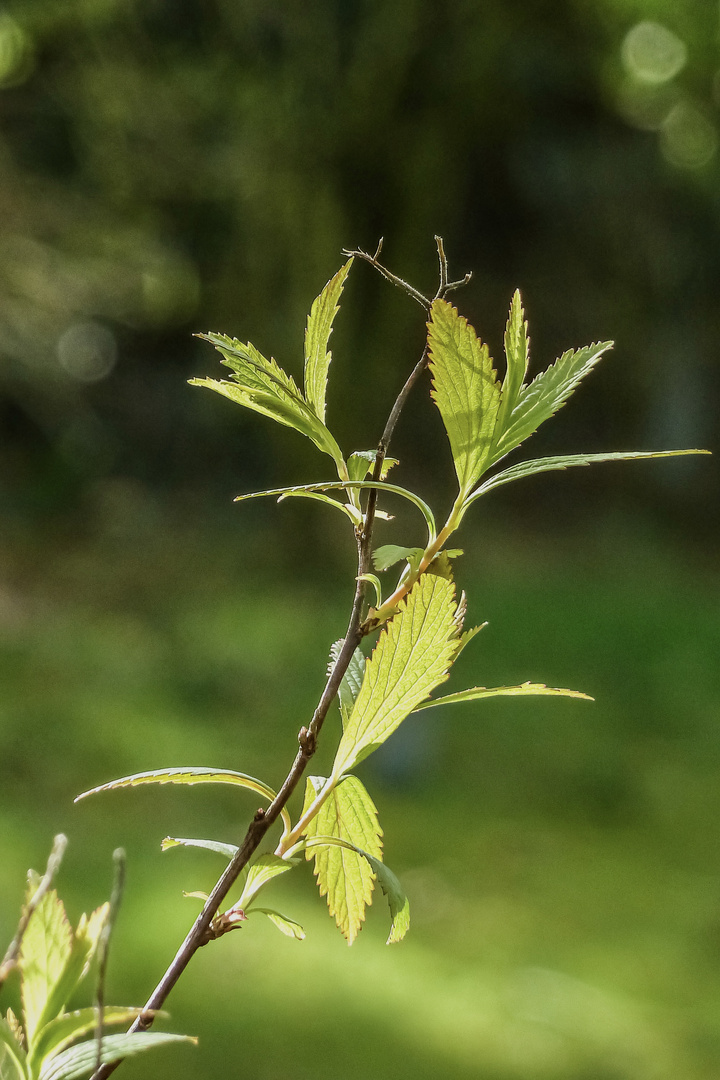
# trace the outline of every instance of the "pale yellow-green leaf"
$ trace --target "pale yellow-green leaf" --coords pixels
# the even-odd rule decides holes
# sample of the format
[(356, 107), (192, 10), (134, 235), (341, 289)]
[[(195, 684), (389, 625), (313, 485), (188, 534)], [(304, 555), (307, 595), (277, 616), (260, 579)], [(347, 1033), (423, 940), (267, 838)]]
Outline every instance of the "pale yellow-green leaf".
[(19, 963), (22, 979), (22, 998), (24, 1022), (28, 1045), (32, 1046), (39, 1024), (53, 1018), (59, 1011), (59, 1007), (53, 1016), (45, 1015), (47, 1003), (61, 978), (71, 954), (73, 943), (73, 933), (67, 918), (64, 907), (55, 890), (50, 890), (41, 900), (29, 922), (20, 948)]
[(398, 606), (398, 612), (382, 631), (372, 655), (366, 663), (362, 686), (351, 715), (346, 723), (333, 768), (333, 776), (339, 777), (381, 745), (408, 715), (445, 679), (458, 646), (456, 625), (454, 619), (456, 608), (453, 583), (441, 576), (424, 574)]
[(26, 1054), (20, 1043), (16, 1026), (10, 1023), (0, 1015), (0, 1075), (3, 1080), (27, 1080), (28, 1076)]
[[(314, 870), (321, 896), (327, 896), (328, 908), (337, 925), (351, 945), (364, 922), (366, 906), (371, 903), (375, 875), (366, 858), (355, 850), (334, 846), (306, 850), (306, 859), (314, 859)], [(345, 776), (334, 788), (306, 829), (307, 839), (320, 835), (335, 837), (368, 853), (378, 860), (382, 859), (382, 834), (375, 805), (361, 781), (353, 776)]]
[[(43, 1027), (39, 1034), (33, 1050), (28, 1059), (31, 1075), (36, 1075), (44, 1060), (58, 1053), (83, 1035), (96, 1029), (98, 1016), (98, 1008), (90, 1007), (63, 1014)], [(145, 1011), (140, 1007), (122, 1007), (106, 1006), (103, 1011), (103, 1025), (124, 1024), (132, 1020)]]
[(593, 701), (592, 697), (581, 692), (562, 688), (553, 688), (541, 683), (526, 682), (521, 685), (490, 688), (480, 687), (474, 687), (425, 702), (416, 708), (416, 712), (432, 707), (501, 696), (561, 696)]
[(242, 894), (235, 906), (242, 909), (246, 908), (262, 888), (272, 879), (290, 870), (297, 864), (297, 860), (283, 859), (270, 853), (261, 855), (249, 868)]
[(496, 425), (496, 434), (504, 429), (507, 419), (513, 411), (527, 372), (529, 360), (529, 340), (527, 323), (525, 319), (519, 290), (515, 290), (512, 300), (504, 338), (506, 361), (506, 373), (502, 389), (501, 402)]
[(325, 405), (328, 371), (332, 356), (327, 347), (334, 319), (339, 309), (339, 301), (347, 275), (353, 262), (351, 257), (326, 285), (320, 294), (313, 303), (308, 317), (305, 338), (305, 368), (304, 373), (305, 395), (307, 402), (322, 422), (325, 418)]
[(298, 923), (279, 912), (273, 909), (253, 907), (250, 914), (262, 913), (284, 934), (289, 937), (299, 940), (304, 940), (306, 935), (303, 927)]
[(501, 391), (487, 346), (481, 343), (472, 327), (448, 301), (437, 300), (432, 304), (428, 340), (433, 381), (432, 395), (441, 414), (448, 435), (461, 492), (468, 493), (482, 474), (490, 453), (501, 397)]

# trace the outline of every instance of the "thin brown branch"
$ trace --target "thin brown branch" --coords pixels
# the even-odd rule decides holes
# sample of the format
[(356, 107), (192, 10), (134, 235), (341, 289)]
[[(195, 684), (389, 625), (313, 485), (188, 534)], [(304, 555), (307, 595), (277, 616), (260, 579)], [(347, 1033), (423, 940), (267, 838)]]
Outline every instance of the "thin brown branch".
[(55, 836), (51, 853), (48, 859), (45, 872), (34, 894), (24, 909), (15, 935), (7, 950), (0, 966), (0, 989), (16, 965), (25, 932), (32, 916), (40, 903), (49, 890), (61, 864), (67, 844), (67, 838), (63, 833)]
[[(363, 633), (361, 629), (365, 582), (357, 579), (350, 618), (343, 643), (310, 723), (300, 731), (298, 738), (300, 747), (291, 768), (269, 808), (257, 811), (238, 850), (217, 882), (204, 906), (168, 968), (145, 1005), (143, 1012), (130, 1027), (129, 1032), (147, 1031), (152, 1025), (155, 1013), (160, 1009), (197, 950), (228, 930), (216, 914), (240, 874), (292, 795), (316, 749), (320, 731)], [(427, 347), (400, 392), (390, 412), (377, 450), (373, 472), (373, 482), (379, 482), (385, 457), (401, 411), (413, 386), (427, 365)], [(358, 557), (358, 577), (371, 570), (371, 548), (378, 489), (370, 489), (362, 527), (356, 529)], [(377, 262), (382, 246), (381, 238), (374, 256), (358, 251), (342, 251), (347, 256), (355, 255), (369, 262), (384, 276), (429, 310), (431, 301)], [(90, 1080), (106, 1080), (122, 1062), (118, 1061), (97, 1068)], [(446, 266), (439, 290), (438, 296), (449, 289)], [(443, 251), (439, 240), (438, 251)]]

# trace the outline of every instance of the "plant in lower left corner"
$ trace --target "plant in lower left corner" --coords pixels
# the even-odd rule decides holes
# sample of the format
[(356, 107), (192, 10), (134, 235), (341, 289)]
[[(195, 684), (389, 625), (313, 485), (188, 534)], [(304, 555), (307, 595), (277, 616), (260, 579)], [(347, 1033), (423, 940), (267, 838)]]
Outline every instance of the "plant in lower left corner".
[(158, 1046), (195, 1040), (186, 1036), (151, 1031), (104, 1035), (104, 1026), (125, 1024), (144, 1015), (142, 1007), (102, 1006), (100, 991), (94, 1006), (68, 1010), (66, 1006), (89, 973), (93, 959), (100, 954), (101, 968), (112, 922), (111, 903), (104, 903), (89, 915), (83, 914), (75, 928), (70, 925), (64, 905), (49, 883), (64, 850), (65, 837), (57, 837), (53, 860), (43, 878), (29, 870), (27, 894), (17, 933), (0, 967), (0, 988), (9, 974), (19, 972), (21, 1009), (20, 1017), (9, 1007), (0, 1014), (0, 1080), (77, 1080), (94, 1072), (100, 1064), (109, 1064)]

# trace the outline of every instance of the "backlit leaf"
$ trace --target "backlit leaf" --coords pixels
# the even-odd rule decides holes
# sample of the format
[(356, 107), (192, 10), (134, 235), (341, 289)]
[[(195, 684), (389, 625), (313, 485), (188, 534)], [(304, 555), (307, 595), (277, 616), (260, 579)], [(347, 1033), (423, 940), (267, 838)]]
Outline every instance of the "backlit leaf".
[(56, 890), (50, 890), (39, 903), (29, 923), (21, 944), (19, 963), (22, 975), (22, 996), (24, 1023), (29, 1046), (32, 1046), (38, 1027), (60, 1013), (62, 1002), (53, 1015), (45, 1014), (48, 1001), (62, 976), (72, 951), (73, 933), (65, 912), (64, 904), (59, 900)]
[(303, 940), (306, 935), (304, 929), (300, 924), (277, 911), (273, 909), (261, 908), (256, 907), (251, 909), (250, 914), (262, 913), (284, 934), (289, 937), (299, 940)]
[(652, 452), (624, 452), (589, 454), (581, 454), (547, 457), (518, 463), (492, 476), (471, 494), (465, 505), (469, 505), (479, 497), (496, 488), (523, 478), (545, 472), (563, 470), (568, 468), (612, 461), (639, 460), (694, 455), (703, 455), (711, 452), (698, 449), (679, 450)]
[[(362, 652), (356, 648), (352, 656), (347, 669), (341, 681), (338, 693), (339, 703), (344, 726), (358, 696), (362, 683), (366, 661)], [(331, 647), (327, 673), (330, 675), (339, 657), (344, 641), (338, 640)]]
[(325, 418), (325, 404), (328, 370), (332, 356), (327, 347), (334, 319), (339, 309), (339, 302), (344, 283), (353, 261), (351, 257), (326, 285), (320, 294), (313, 303), (308, 317), (305, 338), (305, 359), (304, 380), (306, 401), (322, 422)]
[(331, 836), (345, 841), (351, 848), (326, 847), (307, 850), (306, 859), (314, 859), (314, 870), (321, 896), (327, 896), (328, 908), (337, 925), (351, 945), (364, 922), (366, 906), (371, 903), (374, 883), (374, 874), (366, 856), (371, 854), (377, 861), (382, 859), (382, 831), (379, 825), (376, 807), (361, 781), (353, 776), (346, 776), (337, 783), (306, 829), (306, 837)]
[(338, 837), (326, 836), (317, 836), (307, 841), (307, 848), (317, 848), (325, 846), (336, 847), (347, 849), (351, 848), (366, 859), (375, 873), (382, 890), (388, 899), (392, 920), (391, 931), (386, 943), (391, 944), (400, 941), (405, 935), (409, 927), (409, 903), (396, 876), (386, 865), (368, 853), (352, 846)]
[[(83, 1035), (97, 1030), (98, 1008), (84, 1008), (70, 1013), (64, 1013), (54, 1020), (44, 1026), (28, 1059), (31, 1074), (36, 1074), (44, 1060), (58, 1053), (71, 1043)], [(106, 1006), (103, 1011), (103, 1023), (108, 1025), (126, 1023), (145, 1011), (141, 1008), (119, 1007)]]
[(390, 544), (376, 549), (372, 554), (373, 563), (376, 569), (381, 572), (387, 569), (403, 559), (412, 560), (419, 560), (423, 553), (423, 549), (418, 547), (409, 548)]
[[(377, 454), (376, 450), (369, 451), (357, 451), (350, 455), (347, 463), (348, 473), (350, 480), (364, 480), (373, 470)], [(383, 461), (379, 479), (384, 480), (391, 469), (399, 463), (397, 459), (386, 456)]]
[(525, 320), (519, 290), (515, 290), (512, 300), (504, 338), (506, 361), (506, 373), (502, 389), (501, 401), (496, 428), (498, 434), (504, 430), (508, 419), (516, 405), (518, 396), (526, 376), (529, 359), (529, 345), (528, 328)]
[(161, 850), (165, 851), (179, 846), (203, 848), (222, 855), (230, 861), (237, 852), (238, 848), (236, 846), (212, 840), (199, 839), (177, 838), (168, 836), (164, 838), (161, 844)]
[[(138, 1032), (104, 1036), (102, 1042), (101, 1062), (105, 1064), (109, 1064), (127, 1057), (132, 1057), (151, 1049), (183, 1042), (196, 1044), (197, 1040), (193, 1037), (159, 1032)], [(76, 1046), (70, 1047), (52, 1058), (43, 1065), (39, 1080), (77, 1080), (95, 1070), (97, 1051), (96, 1040), (89, 1040)]]
[(382, 631), (372, 655), (366, 664), (362, 686), (339, 745), (332, 775), (336, 777), (347, 771), (381, 745), (408, 715), (446, 678), (458, 644), (454, 616), (456, 608), (453, 584), (440, 576), (424, 574), (399, 604), (398, 612)]
[(473, 329), (450, 303), (437, 299), (432, 305), (428, 340), (433, 381), (432, 395), (439, 409), (448, 435), (461, 492), (468, 493), (484, 471), (490, 453), (500, 402), (500, 389), (487, 346), (480, 343)]
[(0, 1069), (3, 1080), (27, 1080), (28, 1075), (26, 1056), (24, 1051), (17, 1040), (9, 1023), (0, 1015)]
[(607, 341), (575, 350), (568, 350), (551, 366), (539, 375), (528, 385), (520, 389), (512, 412), (504, 417), (503, 427), (498, 426), (490, 461), (498, 460), (534, 433), (541, 424), (559, 410), (580, 382), (594, 367), (606, 351), (612, 347), (613, 342)]
[(263, 854), (248, 868), (246, 880), (241, 897), (235, 906), (243, 909), (247, 908), (262, 887), (275, 877), (287, 872), (299, 863), (297, 859), (284, 859), (272, 854)]
[(561, 696), (593, 701), (592, 697), (581, 692), (560, 688), (552, 688), (540, 683), (533, 683), (527, 682), (521, 685), (495, 688), (475, 687), (428, 701), (420, 705), (415, 712), (436, 706), (445, 705), (499, 696)]

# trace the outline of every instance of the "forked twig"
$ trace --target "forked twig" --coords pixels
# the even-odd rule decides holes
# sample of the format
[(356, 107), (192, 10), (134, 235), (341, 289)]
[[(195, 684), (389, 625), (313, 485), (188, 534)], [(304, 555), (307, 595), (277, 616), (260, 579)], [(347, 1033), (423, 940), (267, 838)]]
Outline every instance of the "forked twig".
[(48, 859), (45, 872), (35, 892), (24, 909), (21, 916), (16, 933), (7, 950), (0, 966), (0, 988), (16, 966), (23, 938), (31, 918), (40, 903), (49, 890), (61, 864), (67, 844), (67, 837), (63, 834), (59, 834), (54, 837), (53, 847)]
[(472, 278), (472, 272), (467, 273), (463, 278), (453, 282), (448, 281), (448, 265), (442, 237), (436, 235), (434, 239), (437, 245), (439, 265), (439, 287), (434, 297), (429, 298), (379, 262), (379, 256), (382, 250), (384, 238), (380, 237), (374, 256), (360, 249), (351, 250), (343, 249), (342, 254), (348, 257), (356, 257), (369, 263), (384, 277), (397, 287), (403, 290), (427, 311), (435, 300), (443, 298), (448, 292), (453, 291), (469, 283)]

